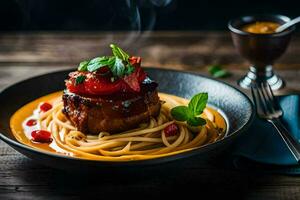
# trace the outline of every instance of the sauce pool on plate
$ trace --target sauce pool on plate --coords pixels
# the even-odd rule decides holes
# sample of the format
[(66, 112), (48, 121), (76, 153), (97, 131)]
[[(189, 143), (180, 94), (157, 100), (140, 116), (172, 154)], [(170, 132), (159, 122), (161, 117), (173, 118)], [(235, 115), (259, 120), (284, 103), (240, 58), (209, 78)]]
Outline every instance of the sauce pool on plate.
[[(35, 119), (41, 111), (41, 107), (45, 102), (49, 102), (47, 104), (53, 105), (62, 98), (62, 92), (60, 91), (44, 96), (33, 101), (27, 104), (21, 108), (11, 117), (10, 124), (11, 129), (16, 139), (20, 142), (36, 149), (57, 154), (64, 155), (86, 159), (89, 159), (86, 157), (81, 155), (77, 155), (72, 152), (62, 148), (58, 146), (57, 142), (53, 138), (50, 132), (41, 129), (41, 125), (39, 121)], [(186, 105), (189, 101), (189, 100), (179, 97), (163, 93), (159, 93), (160, 99), (165, 102), (165, 107), (172, 107), (174, 102), (178, 102), (182, 105)], [(207, 107), (206, 109), (212, 114), (214, 119), (214, 123), (222, 130), (227, 130), (227, 125), (225, 120), (219, 111), (214, 108)], [(177, 126), (169, 126), (164, 129), (167, 137), (172, 137), (180, 132)], [(159, 157), (180, 153), (190, 149), (183, 149), (169, 153), (164, 153), (158, 156)], [(111, 161), (110, 157), (108, 157), (101, 160)], [(147, 159), (141, 156), (140, 159)], [(226, 131), (223, 132), (224, 135)]]
[(266, 21), (256, 21), (256, 22), (248, 24), (242, 27), (242, 30), (246, 32), (258, 34), (268, 34), (275, 33), (276, 29), (281, 25), (279, 23)]

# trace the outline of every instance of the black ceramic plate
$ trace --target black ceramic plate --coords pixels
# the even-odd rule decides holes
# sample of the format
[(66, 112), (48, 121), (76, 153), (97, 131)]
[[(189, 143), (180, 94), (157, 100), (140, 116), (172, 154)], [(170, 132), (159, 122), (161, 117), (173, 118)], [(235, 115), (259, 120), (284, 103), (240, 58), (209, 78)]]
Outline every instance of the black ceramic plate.
[(10, 118), (14, 112), (27, 103), (47, 94), (64, 89), (64, 81), (70, 71), (62, 71), (39, 76), (22, 81), (7, 88), (0, 93), (1, 110), (0, 115), (0, 138), (10, 146), (26, 156), (39, 162), (42, 164), (56, 168), (64, 169), (77, 170), (109, 169), (113, 168), (118, 169), (125, 169), (129, 167), (140, 166), (162, 166), (157, 164), (167, 163), (171, 161), (176, 164), (185, 160), (190, 157), (193, 157), (200, 161), (214, 156), (226, 150), (232, 142), (250, 126), (254, 116), (252, 103), (243, 93), (224, 83), (205, 77), (195, 74), (181, 72), (169, 70), (165, 70), (150, 68), (146, 68), (148, 75), (159, 83), (159, 91), (172, 94), (186, 98), (190, 98), (195, 94), (201, 92), (209, 92), (209, 104), (218, 108), (223, 112), (229, 126), (229, 129), (226, 137), (219, 141), (202, 147), (198, 149), (166, 157), (148, 160), (121, 162), (107, 162), (86, 160), (48, 153), (44, 153), (20, 143), (15, 139), (11, 132), (9, 125)]

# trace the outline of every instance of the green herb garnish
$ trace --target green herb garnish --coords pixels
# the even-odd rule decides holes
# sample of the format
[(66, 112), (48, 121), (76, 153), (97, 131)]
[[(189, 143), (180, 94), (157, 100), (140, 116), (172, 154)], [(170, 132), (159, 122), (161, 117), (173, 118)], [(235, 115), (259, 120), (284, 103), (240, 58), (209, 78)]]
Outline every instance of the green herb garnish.
[(89, 61), (85, 61), (81, 62), (77, 69), (80, 71), (86, 71), (93, 72), (105, 66), (110, 68), (111, 72), (112, 72), (114, 77), (123, 77), (130, 74), (134, 72), (134, 67), (130, 64), (129, 60), (130, 56), (120, 48), (117, 46), (111, 43), (110, 48), (111, 46), (113, 56), (106, 56), (93, 58), (93, 59)]
[(83, 83), (83, 81), (84, 81), (86, 77), (82, 75), (81, 75), (77, 77), (76, 77), (75, 81), (75, 85), (77, 85)]
[(120, 48), (117, 46), (113, 44), (110, 44), (111, 49), (112, 47), (112, 52), (114, 56), (120, 58), (121, 60), (128, 61), (129, 57), (129, 55)]
[(127, 66), (126, 66), (124, 71), (125, 75), (129, 75), (134, 72), (134, 68), (135, 69), (129, 62)]
[(171, 114), (174, 119), (178, 121), (186, 121), (188, 125), (193, 126), (201, 126), (206, 124), (206, 120), (198, 116), (202, 113), (206, 106), (208, 98), (208, 93), (200, 93), (194, 96), (193, 96), (188, 105), (189, 106), (178, 106), (171, 109)]
[(83, 61), (79, 64), (78, 69), (80, 71), (87, 71), (87, 67), (89, 62), (87, 61)]
[(125, 67), (122, 60), (118, 57), (116, 57), (115, 60), (114, 64), (111, 66), (111, 70), (113, 74), (117, 77), (122, 77), (124, 75)]
[(209, 66), (208, 70), (211, 75), (216, 78), (223, 78), (227, 77), (231, 75), (228, 71), (224, 69), (219, 65), (211, 65), (213, 66)]
[(88, 65), (87, 66), (87, 71), (92, 72), (97, 70), (101, 68), (101, 67), (108, 66), (114, 63), (114, 58), (109, 57), (105, 56), (101, 57), (97, 57), (89, 61)]

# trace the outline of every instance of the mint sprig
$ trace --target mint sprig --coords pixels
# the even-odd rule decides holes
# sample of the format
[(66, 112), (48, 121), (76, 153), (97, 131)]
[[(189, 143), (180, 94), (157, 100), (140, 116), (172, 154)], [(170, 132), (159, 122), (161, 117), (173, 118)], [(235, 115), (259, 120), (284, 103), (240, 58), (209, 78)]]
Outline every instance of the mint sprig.
[(110, 46), (112, 50), (112, 52), (114, 56), (119, 58), (124, 61), (128, 61), (128, 60), (130, 56), (120, 48), (117, 46), (113, 44), (110, 44)]
[(78, 69), (80, 71), (86, 71), (93, 72), (105, 66), (109, 68), (112, 73), (114, 77), (120, 77), (120, 78), (130, 74), (133, 73), (135, 68), (130, 64), (129, 60), (130, 56), (124, 51), (121, 48), (114, 44), (111, 44), (110, 47), (111, 47), (113, 56), (105, 56), (93, 58), (92, 60), (88, 61), (84, 61), (79, 64)]
[(187, 120), (187, 124), (189, 124), (191, 126), (201, 126), (206, 124), (206, 120), (200, 117), (195, 117), (191, 118)]
[(118, 57), (115, 57), (115, 61), (113, 65), (111, 66), (111, 70), (114, 75), (118, 77), (122, 77), (124, 75), (125, 67), (122, 60)]
[(202, 113), (206, 106), (208, 99), (208, 94), (206, 93), (200, 93), (198, 94), (194, 96), (193, 96), (188, 105), (189, 110), (191, 110), (194, 115), (195, 116), (200, 115)]
[(84, 61), (80, 62), (80, 63), (78, 67), (78, 70), (81, 71), (87, 71), (87, 67), (89, 63), (89, 61)]
[(219, 65), (212, 65), (208, 67), (208, 70), (211, 75), (215, 78), (223, 78), (227, 77), (231, 75), (228, 71), (224, 69)]
[(171, 114), (173, 117), (174, 118), (178, 121), (186, 121), (190, 118), (194, 116), (193, 115), (189, 108), (186, 106), (178, 106), (171, 109)]
[(186, 121), (188, 125), (193, 126), (201, 126), (206, 124), (206, 120), (198, 116), (202, 113), (206, 106), (208, 99), (208, 93), (200, 93), (193, 96), (188, 105), (189, 106), (178, 106), (171, 109), (171, 114), (174, 119), (178, 121)]
[(87, 71), (92, 72), (97, 70), (101, 68), (102, 67), (111, 65), (115, 62), (114, 57), (110, 57), (104, 56), (102, 57), (97, 57), (91, 60), (87, 65)]

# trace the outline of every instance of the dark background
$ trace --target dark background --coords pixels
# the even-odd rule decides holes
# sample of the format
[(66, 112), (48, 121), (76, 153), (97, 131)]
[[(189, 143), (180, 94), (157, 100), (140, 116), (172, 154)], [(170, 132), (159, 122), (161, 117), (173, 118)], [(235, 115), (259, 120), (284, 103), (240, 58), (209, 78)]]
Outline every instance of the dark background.
[(80, 31), (107, 30), (226, 30), (226, 26), (229, 19), (242, 15), (264, 13), (276, 13), (294, 17), (298, 16), (300, 12), (300, 5), (297, 1), (283, 0), (207, 0), (87, 0), (83, 1), (75, 0), (0, 0), (0, 30), (5, 31), (36, 31), (50, 30), (59, 31), (76, 30)]

